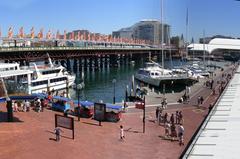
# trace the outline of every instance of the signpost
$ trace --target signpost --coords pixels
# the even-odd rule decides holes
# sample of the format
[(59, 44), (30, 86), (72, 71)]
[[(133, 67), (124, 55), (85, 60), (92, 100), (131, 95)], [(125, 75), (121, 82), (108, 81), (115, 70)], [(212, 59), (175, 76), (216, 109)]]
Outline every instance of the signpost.
[(135, 104), (135, 107), (138, 109), (143, 109), (143, 133), (145, 133), (145, 95), (143, 99), (144, 100), (142, 100), (139, 102)]
[(105, 120), (106, 106), (106, 104), (102, 103), (94, 103), (94, 119), (98, 121), (99, 121), (99, 126), (103, 126), (101, 124), (101, 122)]
[(60, 127), (72, 130), (72, 137), (74, 140), (74, 118), (70, 117), (63, 116), (58, 114), (55, 114), (55, 127)]
[(143, 103), (144, 107), (143, 105), (143, 133), (145, 133), (145, 97), (144, 95)]

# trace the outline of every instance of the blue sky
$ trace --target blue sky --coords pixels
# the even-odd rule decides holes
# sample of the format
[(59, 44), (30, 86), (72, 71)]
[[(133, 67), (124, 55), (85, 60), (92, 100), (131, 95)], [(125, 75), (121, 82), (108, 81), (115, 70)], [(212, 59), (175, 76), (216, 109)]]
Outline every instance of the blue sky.
[[(53, 31), (60, 30), (61, 33), (65, 29), (69, 31), (76, 29), (87, 29), (93, 32), (98, 32), (108, 34), (123, 27), (130, 26), (142, 19), (156, 19), (160, 20), (161, 6), (160, 0), (0, 0), (0, 26), (3, 35), (6, 35), (9, 26), (13, 26), (16, 33), (22, 25), (24, 28), (25, 32), (30, 32), (31, 27), (34, 26), (36, 32), (43, 27), (46, 33), (50, 29)], [(206, 36), (209, 36), (217, 34), (228, 35), (236, 37), (240, 37), (240, 23), (239, 19), (240, 15), (240, 3), (233, 0), (164, 0), (164, 21), (170, 24), (171, 26), (172, 35), (186, 35), (186, 9), (188, 6), (189, 20), (189, 26), (188, 39), (194, 38), (196, 42), (198, 38), (203, 36), (203, 30), (205, 29)]]

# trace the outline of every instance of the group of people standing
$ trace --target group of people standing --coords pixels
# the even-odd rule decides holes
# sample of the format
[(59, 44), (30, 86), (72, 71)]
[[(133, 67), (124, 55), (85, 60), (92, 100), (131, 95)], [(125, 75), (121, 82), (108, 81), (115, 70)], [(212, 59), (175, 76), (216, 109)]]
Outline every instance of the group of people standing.
[[(172, 142), (173, 141), (178, 137), (179, 139), (179, 146), (184, 145), (183, 137), (184, 133), (183, 120), (183, 116), (182, 111), (176, 111), (174, 116), (174, 113), (171, 114), (171, 117), (167, 112), (163, 114), (163, 108), (157, 107), (156, 110), (156, 119), (158, 124), (162, 123), (164, 124), (165, 132), (165, 137), (170, 138)], [(178, 130), (177, 132), (176, 127), (178, 124)]]
[(13, 101), (12, 106), (14, 112), (25, 112), (30, 111), (30, 102), (27, 100), (26, 100), (22, 103), (15, 101)]

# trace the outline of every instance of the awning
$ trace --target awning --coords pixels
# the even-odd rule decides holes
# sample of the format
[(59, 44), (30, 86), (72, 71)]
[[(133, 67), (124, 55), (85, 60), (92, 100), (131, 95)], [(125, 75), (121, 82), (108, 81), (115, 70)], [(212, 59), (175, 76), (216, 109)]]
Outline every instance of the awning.
[(53, 99), (59, 100), (67, 102), (71, 101), (71, 99), (65, 97), (57, 96), (53, 96)]

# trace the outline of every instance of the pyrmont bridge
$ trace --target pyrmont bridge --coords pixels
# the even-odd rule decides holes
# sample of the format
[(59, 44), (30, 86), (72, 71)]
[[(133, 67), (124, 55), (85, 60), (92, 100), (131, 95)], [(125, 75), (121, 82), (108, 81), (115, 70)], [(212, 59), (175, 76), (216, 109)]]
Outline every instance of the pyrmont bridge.
[[(25, 62), (45, 60), (47, 59), (47, 53), (54, 60), (80, 59), (88, 58), (89, 59), (95, 61), (102, 58), (108, 58), (112, 61), (117, 61), (113, 59), (130, 57), (130, 60), (135, 57), (144, 56), (155, 56), (161, 58), (162, 51), (161, 46), (157, 46), (146, 44), (134, 43), (112, 42), (99, 41), (81, 40), (65, 40), (61, 39), (59, 40), (53, 39), (55, 40), (28, 39), (16, 38), (14, 39), (3, 39), (4, 43), (0, 49), (0, 59), (7, 61), (14, 61)], [(164, 45), (163, 48), (165, 56), (169, 56), (168, 53), (177, 54), (178, 49), (172, 46), (168, 46)], [(29, 44), (25, 45), (27, 41)]]

